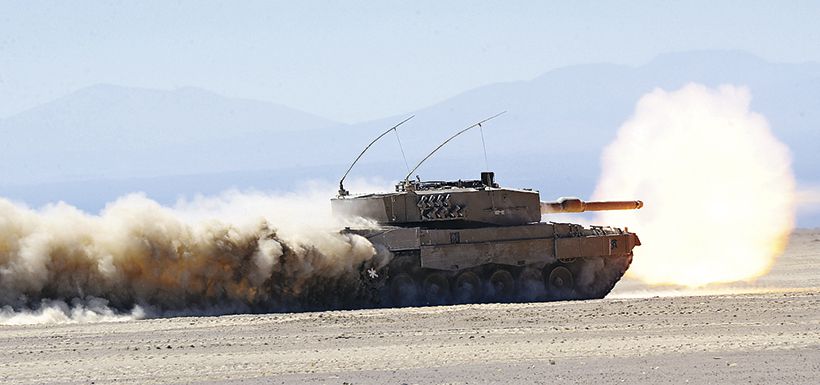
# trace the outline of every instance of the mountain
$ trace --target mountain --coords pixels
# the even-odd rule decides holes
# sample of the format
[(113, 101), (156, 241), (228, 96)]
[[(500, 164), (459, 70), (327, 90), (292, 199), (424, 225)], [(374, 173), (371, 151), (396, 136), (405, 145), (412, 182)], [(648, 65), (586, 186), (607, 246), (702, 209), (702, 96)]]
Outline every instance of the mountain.
[[(571, 195), (590, 196), (599, 174), (601, 149), (614, 139), (618, 127), (632, 114), (638, 98), (656, 88), (675, 90), (693, 81), (711, 86), (731, 84), (748, 86), (753, 96), (751, 108), (767, 117), (775, 135), (791, 147), (798, 184), (820, 186), (820, 63), (772, 63), (742, 52), (720, 51), (669, 53), (637, 67), (601, 63), (572, 66), (550, 71), (532, 80), (485, 85), (414, 112), (347, 126), (269, 103), (224, 98), (199, 90), (154, 91), (108, 86), (93, 87), (0, 122), (0, 150), (6, 153), (8, 161), (1, 166), (0, 194), (38, 204), (63, 198), (94, 211), (121, 193), (140, 190), (162, 201), (173, 201), (179, 194), (212, 193), (231, 187), (288, 190), (307, 180), (336, 181), (359, 152), (374, 137), (411, 114), (416, 116), (397, 130), (410, 168), (444, 139), (461, 128), (506, 109), (505, 114), (453, 141), (415, 172), (425, 179), (476, 178), (483, 169), (494, 169), (498, 180), (506, 185), (537, 188), (545, 198)], [(407, 171), (396, 137), (392, 133), (370, 149), (348, 178), (374, 177), (389, 181), (403, 178)], [(820, 227), (820, 213), (801, 215), (799, 225)], [(483, 151), (482, 134), (487, 150), (486, 163)]]
[(213, 152), (214, 144), (239, 141), (252, 142), (256, 136), (283, 135), (336, 126), (336, 122), (287, 107), (263, 102), (225, 97), (203, 90), (190, 87), (167, 91), (106, 85), (97, 85), (81, 89), (51, 102), (0, 121), (0, 149), (8, 159), (0, 167), (5, 183), (33, 183), (63, 179), (148, 176), (169, 174), (242, 169), (248, 164), (234, 161), (234, 156)]

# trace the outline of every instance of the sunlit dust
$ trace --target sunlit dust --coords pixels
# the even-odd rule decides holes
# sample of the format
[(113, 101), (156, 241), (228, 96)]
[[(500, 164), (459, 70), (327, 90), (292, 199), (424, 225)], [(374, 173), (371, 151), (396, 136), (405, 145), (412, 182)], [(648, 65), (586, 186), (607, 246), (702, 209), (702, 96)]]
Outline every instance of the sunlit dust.
[(632, 117), (622, 125), (615, 141), (606, 148), (602, 158), (602, 175), (594, 194), (596, 199), (642, 199), (646, 206), (639, 211), (603, 212), (595, 221), (627, 227), (639, 235), (643, 245), (636, 249), (629, 275), (651, 284), (672, 284), (696, 287), (719, 282), (748, 281), (765, 274), (785, 246), (794, 223), (795, 203), (795, 185), (788, 148), (773, 136), (764, 117), (750, 110), (751, 93), (744, 87), (724, 86), (714, 89), (691, 83), (677, 91), (655, 90), (641, 98)]
[(89, 214), (62, 202), (35, 209), (0, 198), (0, 324), (59, 323), (116, 321), (169, 315), (216, 314), (256, 311), (289, 311), (347, 306), (357, 299), (361, 264), (374, 258), (390, 258), (387, 254), (376, 255), (376, 250), (364, 237), (339, 233), (346, 225), (371, 226), (370, 221), (332, 217), (329, 205), (319, 203), (332, 196), (335, 186), (307, 190), (297, 194), (279, 195), (257, 192), (228, 191), (217, 196), (181, 200), (172, 206), (164, 206), (140, 194), (130, 194), (110, 203), (98, 214)]

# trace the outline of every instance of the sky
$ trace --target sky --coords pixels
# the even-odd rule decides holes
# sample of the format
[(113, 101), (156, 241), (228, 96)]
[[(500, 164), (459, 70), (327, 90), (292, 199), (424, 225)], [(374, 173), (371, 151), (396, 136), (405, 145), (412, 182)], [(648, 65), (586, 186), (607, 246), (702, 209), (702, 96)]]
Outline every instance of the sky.
[(773, 62), (820, 62), (820, 1), (572, 1), (403, 1), (364, 2), (274, 1), (4, 1), (0, 1), (0, 118), (8, 117), (87, 86), (102, 83), (169, 90), (189, 86), (204, 88), (228, 96), (279, 103), (342, 122), (353, 123), (399, 114), (430, 105), (475, 87), (498, 82), (531, 79), (547, 71), (567, 65), (601, 62), (639, 66), (661, 53), (692, 50), (725, 49), (746, 51)]

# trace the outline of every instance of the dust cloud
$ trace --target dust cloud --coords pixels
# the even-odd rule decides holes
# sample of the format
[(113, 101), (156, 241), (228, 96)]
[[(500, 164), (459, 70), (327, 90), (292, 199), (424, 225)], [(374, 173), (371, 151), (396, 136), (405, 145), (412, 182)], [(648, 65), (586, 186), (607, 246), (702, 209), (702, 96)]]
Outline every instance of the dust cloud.
[(795, 182), (788, 148), (772, 135), (765, 117), (750, 110), (751, 93), (747, 88), (725, 85), (715, 89), (696, 84), (691, 84), (672, 92), (657, 89), (641, 97), (631, 118), (621, 126), (616, 140), (607, 147), (602, 158), (602, 175), (594, 195), (594, 199), (641, 199), (646, 203), (642, 210), (621, 212), (603, 212), (595, 221), (627, 227), (639, 235), (643, 245), (636, 248), (633, 263), (628, 274), (650, 284), (669, 284), (698, 287), (713, 283), (749, 281), (766, 273), (778, 255), (783, 251), (794, 225), (795, 207)]
[(199, 197), (166, 207), (139, 194), (125, 196), (108, 205), (97, 215), (88, 214), (62, 202), (35, 210), (0, 198), (0, 324), (113, 321), (155, 316), (270, 311), (291, 311), (349, 307), (359, 298), (360, 266), (375, 256), (374, 247), (363, 237), (338, 233), (347, 224), (331, 217), (328, 199), (333, 193), (317, 192), (280, 196), (258, 193), (228, 192), (216, 197)]

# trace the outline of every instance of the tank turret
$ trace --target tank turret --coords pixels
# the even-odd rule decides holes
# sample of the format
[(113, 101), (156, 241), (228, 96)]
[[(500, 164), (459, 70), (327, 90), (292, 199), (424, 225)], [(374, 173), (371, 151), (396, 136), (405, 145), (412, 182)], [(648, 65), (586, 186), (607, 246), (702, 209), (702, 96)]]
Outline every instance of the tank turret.
[(357, 196), (340, 196), (332, 200), (333, 214), (371, 218), (382, 224), (406, 227), (411, 226), (420, 226), (433, 228), (460, 227), (468, 226), (473, 227), (492, 225), (508, 226), (531, 223), (540, 221), (541, 215), (539, 196), (537, 190), (501, 188), (493, 181), (493, 173), (485, 172), (480, 180), (436, 181), (412, 181), (399, 183), (394, 193), (376, 194), (369, 194)]
[(586, 202), (576, 198), (563, 198), (556, 202), (541, 202), (538, 191), (527, 189), (501, 188), (494, 180), (494, 172), (482, 172), (480, 180), (434, 181), (404, 181), (396, 185), (396, 192), (381, 194), (369, 194), (357, 196), (343, 195), (331, 200), (332, 208), (335, 215), (365, 217), (386, 225), (403, 226), (419, 226), (440, 228), (466, 226), (472, 227), (494, 225), (505, 226), (518, 225), (539, 222), (542, 214), (559, 213), (577, 213), (586, 211), (623, 210), (639, 209), (644, 204), (640, 201), (596, 201)]

